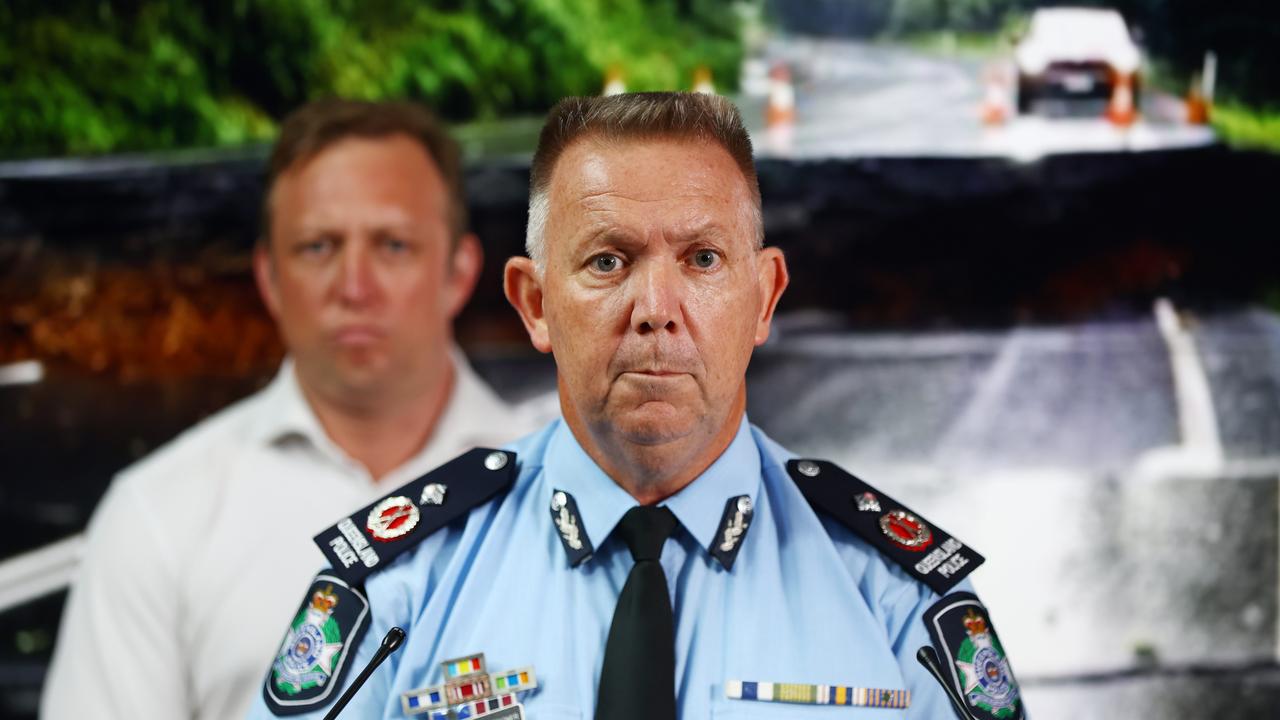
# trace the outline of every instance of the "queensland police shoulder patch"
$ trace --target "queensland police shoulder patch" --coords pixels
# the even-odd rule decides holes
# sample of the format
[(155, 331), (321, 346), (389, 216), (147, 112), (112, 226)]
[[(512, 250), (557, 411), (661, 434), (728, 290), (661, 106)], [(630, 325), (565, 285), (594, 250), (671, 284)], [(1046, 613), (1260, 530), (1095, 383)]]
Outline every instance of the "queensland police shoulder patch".
[(944, 674), (967, 704), (971, 713), (981, 720), (1021, 720), (1026, 716), (1019, 689), (1006, 655), (985, 608), (974, 594), (966, 592), (958, 592), (945, 596), (926, 611), (923, 619), (938, 653)]
[(421, 476), (379, 500), (338, 521), (335, 525), (315, 536), (314, 540), (330, 564), (332, 573), (354, 587), (362, 586), (367, 576), (381, 569), (431, 535), (507, 489), (519, 473), (514, 452), (484, 448), (476, 448)]
[(915, 578), (942, 596), (985, 561), (978, 553), (897, 501), (834, 464), (823, 460), (793, 459), (787, 463), (787, 472), (813, 507), (832, 516)]
[(322, 572), (314, 580), (302, 605), (292, 622), (266, 678), (263, 693), (268, 708), (278, 716), (308, 712), (334, 699), (341, 687), (344, 675), (350, 664), (351, 650), (358, 646), (370, 623), (368, 601), (362, 593), (332, 573)]

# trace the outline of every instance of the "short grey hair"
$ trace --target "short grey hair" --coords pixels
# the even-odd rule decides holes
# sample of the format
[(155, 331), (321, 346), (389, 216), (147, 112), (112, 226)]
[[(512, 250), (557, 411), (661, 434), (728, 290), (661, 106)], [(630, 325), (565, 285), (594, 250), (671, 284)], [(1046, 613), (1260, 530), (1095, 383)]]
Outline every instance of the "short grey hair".
[(545, 229), (550, 209), (549, 188), (555, 165), (565, 150), (574, 142), (587, 137), (609, 141), (668, 139), (713, 143), (723, 148), (735, 162), (747, 183), (752, 201), (751, 211), (755, 228), (755, 248), (763, 247), (763, 224), (761, 200), (751, 141), (737, 108), (725, 98), (701, 93), (673, 92), (623, 94), (604, 97), (572, 97), (561, 100), (550, 112), (541, 132), (532, 164), (525, 250), (539, 270), (545, 267)]

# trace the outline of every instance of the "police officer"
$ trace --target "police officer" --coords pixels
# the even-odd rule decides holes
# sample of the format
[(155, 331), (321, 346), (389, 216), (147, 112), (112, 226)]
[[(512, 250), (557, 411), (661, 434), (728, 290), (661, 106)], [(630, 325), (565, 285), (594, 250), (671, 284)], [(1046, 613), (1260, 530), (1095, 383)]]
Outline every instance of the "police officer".
[[(1022, 718), (1024, 714), (1016, 683), (988, 615), (963, 578), (983, 561), (977, 553), (882, 493), (828, 462), (797, 458), (750, 425), (745, 415), (745, 371), (753, 349), (767, 339), (774, 310), (789, 280), (783, 254), (762, 244), (761, 204), (749, 141), (735, 107), (720, 97), (660, 93), (564, 100), (549, 114), (533, 165), (526, 257), (509, 260), (505, 289), (538, 351), (554, 353), (563, 419), (503, 450), (475, 450), (346, 518), (316, 539), (333, 566), (317, 577), (284, 637), (252, 716), (328, 711), (350, 696), (350, 717), (638, 718), (788, 717)], [(408, 638), (354, 695), (342, 692), (378, 653), (383, 636), (398, 625)], [(935, 675), (917, 658), (924, 648)]]

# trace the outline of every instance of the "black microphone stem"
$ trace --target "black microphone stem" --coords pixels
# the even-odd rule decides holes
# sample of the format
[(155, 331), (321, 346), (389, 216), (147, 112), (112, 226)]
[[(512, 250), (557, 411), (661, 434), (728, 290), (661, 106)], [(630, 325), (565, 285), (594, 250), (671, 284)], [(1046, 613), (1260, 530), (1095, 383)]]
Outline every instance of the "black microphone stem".
[(376, 668), (393, 652), (401, 646), (405, 638), (405, 631), (398, 627), (392, 627), (384, 637), (378, 649), (369, 662), (339, 699), (328, 713), (324, 716), (324, 720), (334, 720), (350, 701)]
[(943, 673), (935, 650), (929, 646), (923, 646), (918, 651), (916, 657), (920, 664), (924, 666), (942, 687), (962, 720), (977, 720), (968, 710), (962, 699), (946, 679)]

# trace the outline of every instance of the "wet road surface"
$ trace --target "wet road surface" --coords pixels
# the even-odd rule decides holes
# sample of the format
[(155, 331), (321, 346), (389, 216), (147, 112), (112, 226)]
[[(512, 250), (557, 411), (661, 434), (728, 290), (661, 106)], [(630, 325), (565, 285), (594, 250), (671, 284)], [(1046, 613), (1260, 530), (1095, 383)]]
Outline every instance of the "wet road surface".
[[(1152, 93), (1143, 98), (1142, 116), (1131, 128), (1116, 128), (1100, 117), (1066, 117), (1010, 116), (1007, 122), (993, 126), (983, 125), (982, 106), (988, 92), (983, 78), (990, 62), (973, 57), (927, 54), (910, 48), (837, 39), (782, 37), (769, 42), (761, 59), (745, 64), (740, 103), (762, 157), (813, 158), (908, 156), (1008, 157), (1027, 161), (1056, 153), (1134, 151), (1201, 146), (1215, 141), (1211, 129), (1182, 122), (1185, 111), (1178, 99)], [(763, 122), (769, 87), (762, 73), (776, 62), (792, 69), (796, 116), (793, 128), (766, 129)], [(1006, 102), (1012, 107), (1012, 91), (1004, 89)]]

